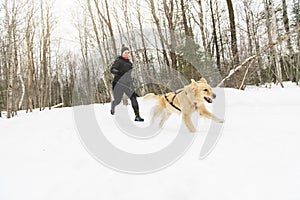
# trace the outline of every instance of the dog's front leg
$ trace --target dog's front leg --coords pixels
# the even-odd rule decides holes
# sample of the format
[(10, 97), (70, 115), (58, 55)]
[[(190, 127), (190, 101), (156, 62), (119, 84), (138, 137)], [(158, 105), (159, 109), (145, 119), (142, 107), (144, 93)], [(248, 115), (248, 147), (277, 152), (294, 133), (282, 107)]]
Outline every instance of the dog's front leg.
[(224, 121), (224, 120), (219, 118), (207, 110), (204, 104), (201, 104), (201, 106), (199, 106), (198, 111), (198, 113), (202, 116), (213, 120), (219, 123), (223, 123)]
[(190, 116), (190, 114), (184, 113), (183, 112), (182, 117), (183, 119), (186, 125), (186, 126), (190, 132), (195, 132), (196, 130), (193, 124), (192, 123)]

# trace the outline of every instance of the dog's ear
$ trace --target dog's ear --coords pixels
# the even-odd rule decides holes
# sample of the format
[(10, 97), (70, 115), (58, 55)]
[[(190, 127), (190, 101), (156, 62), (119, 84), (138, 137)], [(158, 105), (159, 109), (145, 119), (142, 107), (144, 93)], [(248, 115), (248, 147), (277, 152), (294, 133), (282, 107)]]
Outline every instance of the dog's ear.
[(191, 79), (191, 83), (195, 83), (196, 81), (193, 79)]
[(205, 78), (202, 78), (198, 81), (201, 83), (207, 83), (207, 82)]

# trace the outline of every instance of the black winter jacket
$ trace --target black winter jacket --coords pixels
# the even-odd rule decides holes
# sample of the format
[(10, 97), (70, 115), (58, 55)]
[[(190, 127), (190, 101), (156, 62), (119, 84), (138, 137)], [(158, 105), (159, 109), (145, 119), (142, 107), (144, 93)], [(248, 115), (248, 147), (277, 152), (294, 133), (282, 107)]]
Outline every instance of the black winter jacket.
[(113, 86), (118, 82), (121, 84), (128, 86), (131, 86), (133, 81), (132, 78), (131, 74), (132, 70), (132, 63), (128, 60), (124, 59), (122, 56), (118, 56), (114, 62), (110, 70), (112, 74), (114, 74)]

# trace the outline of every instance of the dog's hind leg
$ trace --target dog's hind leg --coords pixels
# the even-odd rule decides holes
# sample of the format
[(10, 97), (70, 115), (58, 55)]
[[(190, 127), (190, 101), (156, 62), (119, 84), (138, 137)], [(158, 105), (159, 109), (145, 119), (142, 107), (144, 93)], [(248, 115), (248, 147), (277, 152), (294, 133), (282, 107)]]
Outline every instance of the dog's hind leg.
[(159, 127), (162, 127), (165, 122), (166, 121), (167, 121), (169, 117), (170, 117), (172, 113), (167, 111), (164, 111), (160, 122), (159, 125)]
[(153, 124), (158, 117), (162, 114), (163, 110), (163, 108), (161, 106), (157, 105), (153, 108), (152, 115), (151, 124)]

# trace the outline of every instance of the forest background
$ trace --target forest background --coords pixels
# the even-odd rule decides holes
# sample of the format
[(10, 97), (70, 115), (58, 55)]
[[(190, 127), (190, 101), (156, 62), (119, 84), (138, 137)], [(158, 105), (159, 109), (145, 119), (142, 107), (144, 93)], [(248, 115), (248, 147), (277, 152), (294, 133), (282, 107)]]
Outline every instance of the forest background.
[(121, 45), (124, 44), (130, 48), (134, 65), (133, 77), (137, 92), (141, 96), (150, 92), (161, 94), (181, 87), (192, 78), (196, 80), (203, 76), (214, 86), (244, 89), (246, 85), (263, 85), (273, 83), (283, 86), (282, 81), (299, 82), (300, 76), (299, 71), (300, 23), (299, 0), (243, 0), (239, 1), (203, 0), (116, 0), (112, 2), (107, 0), (79, 0), (69, 1), (63, 9), (58, 6), (63, 2), (43, 0), (0, 0), (0, 117), (4, 112), (8, 119), (17, 114), (18, 109), (30, 111), (37, 108), (41, 110), (55, 106), (70, 106), (93, 103), (103, 103), (110, 102), (112, 97), (111, 84), (112, 78), (109, 69), (116, 56), (120, 54)]

